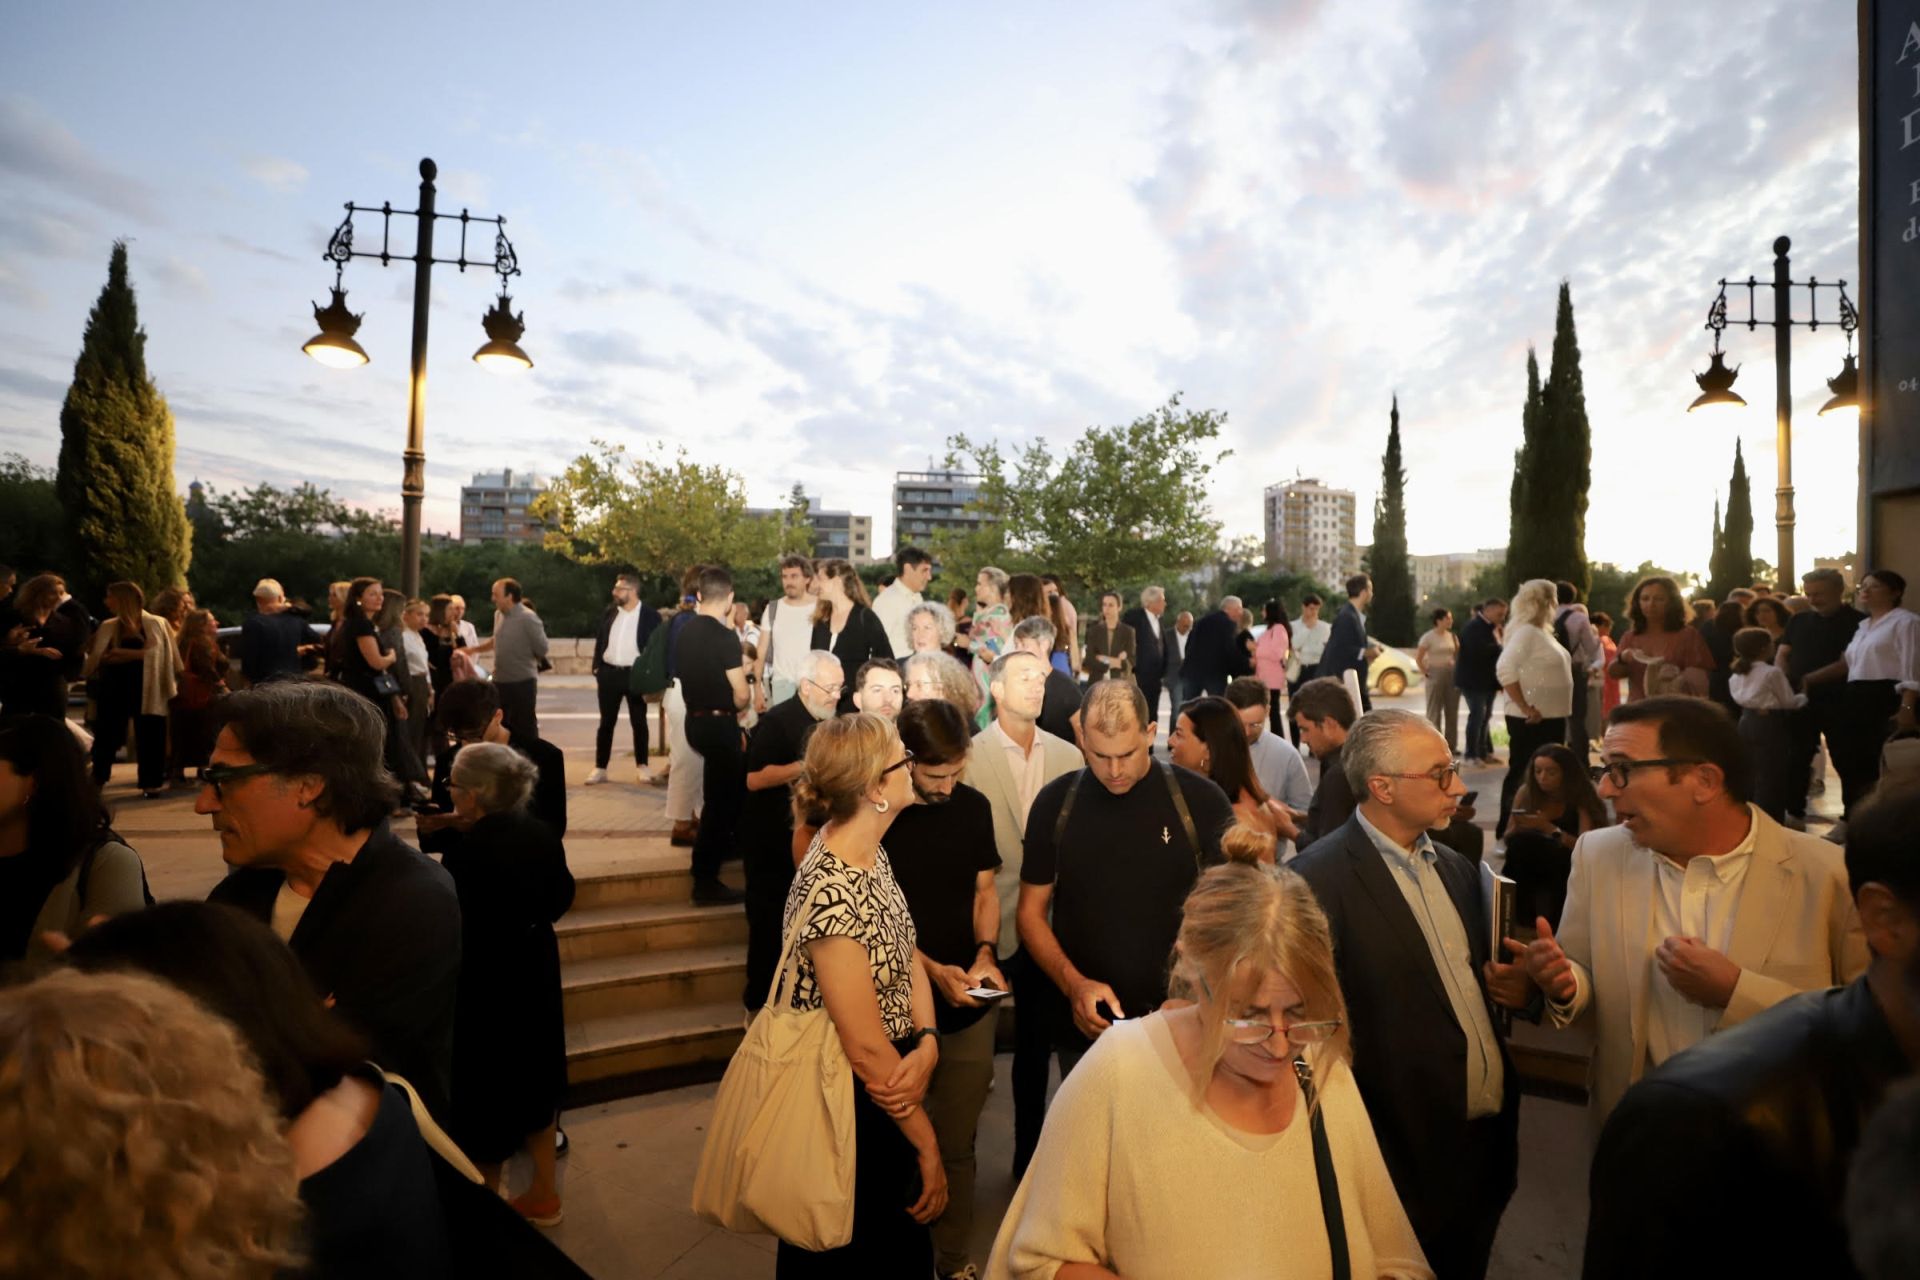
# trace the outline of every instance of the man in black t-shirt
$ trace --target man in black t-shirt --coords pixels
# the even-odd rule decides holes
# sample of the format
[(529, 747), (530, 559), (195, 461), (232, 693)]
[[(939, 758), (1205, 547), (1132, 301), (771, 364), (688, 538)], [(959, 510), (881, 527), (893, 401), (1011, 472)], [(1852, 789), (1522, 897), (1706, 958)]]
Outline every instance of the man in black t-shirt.
[(266, 578), (257, 583), (253, 595), (257, 611), (243, 619), (237, 647), (241, 670), (248, 683), (255, 685), (279, 678), (303, 676), (302, 647), (322, 645), (324, 640), (305, 619), (289, 611), (283, 589), (277, 580)]
[[(1817, 569), (1803, 575), (1803, 590), (1812, 609), (1790, 617), (1775, 660), (1795, 689), (1803, 689), (1804, 676), (1840, 659), (1866, 614), (1844, 603), (1845, 578), (1834, 569)], [(1809, 705), (1788, 713), (1793, 746), (1786, 812), (1790, 824), (1804, 828), (1812, 761), (1824, 733), (1830, 742), (1842, 733), (1844, 681), (1804, 686)], [(1859, 797), (1845, 797), (1849, 809)]]
[(692, 855), (694, 905), (724, 905), (742, 902), (745, 894), (720, 880), (720, 866), (733, 849), (736, 827), (745, 793), (746, 756), (738, 713), (749, 704), (750, 696), (739, 635), (730, 624), (734, 584), (726, 569), (710, 565), (698, 576), (696, 612), (672, 640), (675, 670), (685, 704), (687, 741), (703, 759), (703, 807)]
[(1060, 1029), (1062, 1073), (1068, 1073), (1112, 1019), (1149, 1015), (1165, 1000), (1169, 956), (1177, 936), (1185, 898), (1203, 867), (1221, 861), (1220, 836), (1233, 822), (1232, 805), (1220, 787), (1201, 775), (1152, 759), (1155, 732), (1144, 697), (1131, 681), (1101, 681), (1091, 687), (1082, 709), (1083, 748), (1089, 767), (1046, 784), (1035, 798), (1026, 826), (1017, 926), (1024, 949), (1068, 998), (1074, 1027)]
[(746, 750), (746, 794), (736, 832), (736, 848), (740, 851), (746, 878), (745, 902), (748, 921), (747, 973), (742, 1003), (751, 1012), (766, 1004), (781, 948), (784, 907), (795, 873), (790, 785), (802, 770), (806, 745), (815, 724), (835, 716), (843, 682), (840, 661), (829, 651), (815, 651), (808, 655), (795, 695), (780, 702), (759, 717)]

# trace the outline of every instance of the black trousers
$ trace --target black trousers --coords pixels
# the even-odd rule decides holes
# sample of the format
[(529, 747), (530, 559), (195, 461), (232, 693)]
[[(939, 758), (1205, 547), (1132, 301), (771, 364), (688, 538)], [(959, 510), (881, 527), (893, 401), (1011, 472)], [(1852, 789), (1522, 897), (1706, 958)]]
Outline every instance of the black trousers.
[[(921, 1188), (916, 1152), (897, 1124), (871, 1099), (857, 1076), (853, 1083), (855, 1142), (855, 1173), (852, 1238), (846, 1246), (817, 1253), (782, 1242), (778, 1246), (775, 1275), (780, 1280), (808, 1280), (813, 1277), (847, 1280), (870, 1277), (932, 1277), (934, 1263), (931, 1229), (914, 1221), (906, 1211), (919, 1197)], [(895, 1045), (903, 1054), (911, 1050), (907, 1040)]]
[(503, 682), (495, 679), (494, 684), (504, 716), (504, 724), (514, 741), (538, 739), (537, 708), (538, 677), (527, 680)]
[(787, 831), (776, 849), (771, 835), (750, 837), (742, 852), (746, 879), (744, 904), (748, 922), (748, 937), (743, 1005), (751, 1014), (764, 1006), (774, 981), (783, 943), (783, 919), (786, 900), (796, 873), (790, 854), (791, 833)]
[(1003, 969), (1015, 994), (1015, 1044), (1011, 1074), (1015, 1119), (1014, 1178), (1022, 1177), (1037, 1147), (1045, 1117), (1048, 1084), (1059, 1024), (1068, 1016), (1065, 999), (1053, 982), (1022, 949), (1010, 957)]
[(1147, 702), (1149, 710), (1149, 723), (1157, 725), (1163, 686), (1161, 677), (1157, 676), (1150, 679), (1141, 676), (1137, 678), (1138, 686)]
[(1571, 713), (1568, 719), (1565, 742), (1582, 766), (1589, 765), (1591, 757), (1591, 740), (1588, 730), (1588, 703), (1590, 687), (1584, 677), (1584, 671), (1576, 670), (1573, 685), (1573, 695)]
[(1475, 1202), (1445, 1216), (1444, 1221), (1433, 1221), (1433, 1215), (1408, 1210), (1427, 1261), (1439, 1280), (1484, 1280), (1499, 1223), (1512, 1193), (1513, 1141), (1512, 1123), (1497, 1115), (1468, 1122), (1468, 1140), (1459, 1174), (1464, 1186), (1484, 1189)]
[(1510, 736), (1508, 769), (1502, 783), (1501, 798), (1496, 835), (1504, 836), (1515, 793), (1527, 777), (1532, 756), (1539, 747), (1550, 744), (1565, 744), (1567, 724), (1566, 718), (1547, 718), (1531, 724), (1523, 717), (1507, 715), (1506, 722)]
[(1753, 803), (1776, 822), (1785, 817), (1794, 759), (1793, 729), (1789, 722), (1789, 712), (1782, 710), (1759, 711), (1747, 709), (1741, 712), (1737, 728), (1748, 758)]
[(110, 779), (113, 762), (127, 740), (129, 721), (133, 724), (138, 786), (144, 791), (162, 788), (166, 779), (168, 717), (139, 713), (142, 689), (143, 663), (133, 662), (107, 668), (102, 674), (97, 687), (95, 738), (92, 751), (93, 778), (97, 785), (104, 785)]
[(1269, 728), (1275, 735), (1284, 737), (1286, 733), (1283, 705), (1284, 693), (1281, 688), (1269, 689)]
[(697, 884), (717, 881), (722, 863), (733, 851), (736, 829), (745, 794), (745, 753), (739, 721), (731, 714), (704, 714), (689, 708), (685, 724), (689, 745), (703, 757), (703, 808), (692, 856), (692, 873)]
[(644, 698), (630, 688), (631, 667), (603, 665), (596, 675), (596, 684), (599, 718), (595, 749), (595, 768), (605, 769), (610, 761), (620, 708), (625, 704), (632, 733), (637, 767), (644, 768), (648, 765), (649, 738)]
[(1850, 681), (1844, 686), (1839, 732), (1829, 737), (1836, 767), (1841, 777), (1847, 816), (1872, 791), (1879, 778), (1881, 752), (1892, 731), (1892, 719), (1900, 707), (1897, 683), (1892, 680)]
[(1827, 685), (1808, 689), (1809, 705), (1789, 713), (1792, 752), (1786, 784), (1785, 813), (1798, 817), (1805, 817), (1809, 790), (1812, 783), (1812, 764), (1824, 733), (1830, 753), (1835, 751), (1842, 736), (1845, 715), (1844, 686)]
[(1530, 927), (1537, 917), (1543, 916), (1557, 928), (1564, 908), (1570, 874), (1571, 850), (1562, 845), (1557, 834), (1549, 835), (1531, 831), (1515, 831), (1507, 839), (1503, 873), (1515, 882), (1514, 918), (1516, 923)]

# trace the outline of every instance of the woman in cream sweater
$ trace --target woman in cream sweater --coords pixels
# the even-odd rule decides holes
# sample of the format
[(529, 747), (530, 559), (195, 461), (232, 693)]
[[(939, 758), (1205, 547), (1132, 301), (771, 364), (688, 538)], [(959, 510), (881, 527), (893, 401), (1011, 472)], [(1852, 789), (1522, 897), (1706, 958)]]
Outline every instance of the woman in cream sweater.
[[(1148, 1017), (1115, 1023), (1063, 1083), (1048, 1114), (1039, 1147), (1003, 1221), (988, 1269), (989, 1280), (1124, 1278), (1129, 1280), (1321, 1277), (1333, 1274), (1332, 1252), (1321, 1208), (1313, 1127), (1323, 1125), (1344, 1218), (1345, 1249), (1353, 1277), (1432, 1277), (1388, 1175), (1348, 1065), (1344, 1015), (1326, 922), (1304, 881), (1284, 868), (1259, 865), (1271, 839), (1239, 826), (1221, 839), (1230, 864), (1206, 871), (1187, 899), (1175, 953), (1174, 1002)], [(1309, 1064), (1318, 1104), (1310, 1103), (1293, 1068), (1296, 1055)]]
[[(1496, 667), (1496, 676), (1507, 699), (1506, 723), (1509, 734), (1509, 768), (1503, 781), (1496, 835), (1504, 838), (1516, 791), (1527, 778), (1533, 754), (1544, 745), (1566, 743), (1573, 702), (1573, 679), (1570, 654), (1553, 635), (1556, 587), (1551, 580), (1537, 579), (1524, 582), (1514, 594), (1504, 642)], [(1574, 752), (1584, 764), (1584, 751)]]

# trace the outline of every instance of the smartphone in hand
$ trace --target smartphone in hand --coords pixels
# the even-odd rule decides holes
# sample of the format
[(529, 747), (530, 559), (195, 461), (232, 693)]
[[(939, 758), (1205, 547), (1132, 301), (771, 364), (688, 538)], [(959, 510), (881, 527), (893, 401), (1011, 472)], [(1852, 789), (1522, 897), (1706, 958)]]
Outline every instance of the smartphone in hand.
[(993, 987), (978, 986), (965, 988), (965, 994), (980, 1000), (991, 1002), (1011, 996), (1012, 992)]

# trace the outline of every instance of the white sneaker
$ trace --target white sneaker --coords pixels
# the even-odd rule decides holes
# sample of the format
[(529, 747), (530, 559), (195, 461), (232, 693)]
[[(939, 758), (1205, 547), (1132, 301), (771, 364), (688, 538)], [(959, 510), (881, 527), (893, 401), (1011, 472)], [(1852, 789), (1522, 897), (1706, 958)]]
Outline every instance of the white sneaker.
[(586, 778), (584, 785), (595, 785), (608, 782), (610, 777), (604, 768), (594, 768)]
[(636, 770), (636, 782), (640, 785), (655, 785), (658, 781), (657, 777), (648, 767), (642, 766)]

